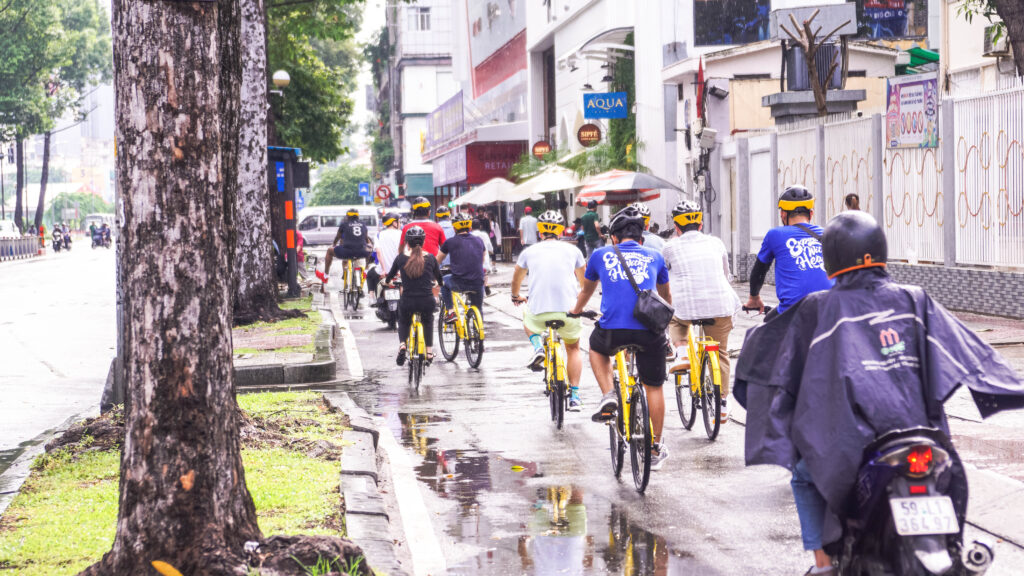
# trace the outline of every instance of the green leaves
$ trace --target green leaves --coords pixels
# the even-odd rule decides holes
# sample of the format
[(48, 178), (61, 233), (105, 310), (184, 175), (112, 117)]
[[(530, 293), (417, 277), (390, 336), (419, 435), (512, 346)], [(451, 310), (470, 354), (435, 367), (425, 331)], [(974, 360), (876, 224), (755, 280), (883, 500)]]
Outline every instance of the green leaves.
[(370, 182), (370, 171), (365, 167), (346, 164), (326, 170), (321, 174), (321, 178), (313, 188), (313, 197), (310, 204), (314, 206), (335, 205), (362, 204), (362, 200), (358, 194), (358, 182)]

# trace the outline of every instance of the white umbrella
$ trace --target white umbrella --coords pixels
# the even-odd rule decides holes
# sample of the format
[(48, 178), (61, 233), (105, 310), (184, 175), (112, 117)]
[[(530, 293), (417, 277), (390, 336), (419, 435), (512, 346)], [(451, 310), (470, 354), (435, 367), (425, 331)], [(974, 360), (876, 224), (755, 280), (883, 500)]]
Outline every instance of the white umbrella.
[(489, 204), (499, 200), (505, 200), (505, 195), (514, 188), (515, 184), (508, 180), (498, 177), (491, 180), (454, 200), (454, 203), (461, 206), (466, 204), (481, 205)]
[(505, 197), (509, 202), (527, 199), (537, 199), (536, 195), (570, 189), (583, 185), (573, 171), (556, 165), (552, 165), (546, 168), (536, 175), (521, 183), (509, 192)]

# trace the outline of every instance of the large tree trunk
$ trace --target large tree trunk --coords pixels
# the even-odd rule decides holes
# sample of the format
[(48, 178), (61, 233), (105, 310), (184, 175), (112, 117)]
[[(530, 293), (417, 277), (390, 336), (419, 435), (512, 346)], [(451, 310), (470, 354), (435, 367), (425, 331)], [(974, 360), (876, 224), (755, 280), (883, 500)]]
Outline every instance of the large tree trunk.
[(261, 539), (254, 507), (245, 483), (238, 432), (238, 411), (233, 392), (231, 329), (231, 282), (227, 270), (229, 249), (225, 237), (225, 190), (222, 178), (222, 124), (218, 9), (230, 9), (235, 2), (223, 0), (217, 4), (113, 1), (113, 18), (117, 137), (121, 153), (117, 156), (117, 176), (125, 213), (118, 254), (126, 318), (123, 352), (127, 389), (126, 439), (121, 463), (119, 512), (114, 547), (87, 574), (153, 574), (153, 561), (164, 561), (187, 575), (246, 575), (244, 543)]
[(242, 0), (239, 17), (241, 67), (238, 85), (240, 89), (240, 105), (237, 111), (238, 129), (237, 151), (238, 157), (234, 230), (235, 238), (232, 270), (234, 274), (234, 324), (244, 324), (288, 316), (277, 305), (277, 284), (274, 272), (274, 259), (271, 239), (270, 200), (267, 181), (267, 66), (265, 14), (263, 0)]
[(40, 180), (40, 191), (35, 214), (34, 224), (37, 229), (43, 224), (43, 218), (45, 210), (45, 198), (48, 179), (48, 173), (50, 152), (51, 132), (47, 131), (44, 135), (44, 143), (42, 164)]
[(994, 0), (997, 12), (1005, 24), (1010, 45), (1011, 45), (1018, 75), (1024, 77), (1024, 3), (1019, 0)]
[[(27, 222), (23, 219), (23, 198), (25, 181), (24, 150), (24, 141), (20, 136), (16, 138), (15, 148), (16, 160), (16, 196), (14, 221), (16, 225), (23, 233), (27, 231)], [(27, 200), (24, 204), (27, 205)]]

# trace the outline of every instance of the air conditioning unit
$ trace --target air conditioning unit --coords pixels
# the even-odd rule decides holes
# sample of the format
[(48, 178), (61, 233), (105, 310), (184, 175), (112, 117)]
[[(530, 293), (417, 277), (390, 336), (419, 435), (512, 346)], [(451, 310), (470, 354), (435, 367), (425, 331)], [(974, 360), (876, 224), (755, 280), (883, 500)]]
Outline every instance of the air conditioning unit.
[(984, 45), (983, 54), (987, 57), (1002, 57), (1010, 55), (1007, 33), (1004, 26), (1003, 32), (1000, 36), (997, 41), (994, 41), (998, 25), (993, 25), (985, 28), (984, 33)]
[[(838, 89), (842, 87), (842, 73), (841, 48), (833, 43), (820, 46), (815, 55), (815, 67), (819, 80), (825, 79), (833, 62), (837, 63), (836, 69), (826, 84), (826, 89)], [(787, 51), (786, 60), (787, 90), (792, 91), (802, 91), (811, 90), (810, 80), (806, 63), (806, 55), (801, 47), (793, 47)]]

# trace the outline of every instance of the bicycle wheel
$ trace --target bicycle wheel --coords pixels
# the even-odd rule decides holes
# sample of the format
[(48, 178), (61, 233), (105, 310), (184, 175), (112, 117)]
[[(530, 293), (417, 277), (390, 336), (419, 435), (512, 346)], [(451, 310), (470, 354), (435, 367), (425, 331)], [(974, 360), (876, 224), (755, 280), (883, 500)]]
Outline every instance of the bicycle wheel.
[(424, 369), (424, 360), (422, 356), (417, 356), (412, 359), (411, 365), (413, 385), (418, 392)]
[(701, 407), (705, 429), (710, 440), (716, 440), (720, 427), (721, 404), (720, 387), (715, 383), (714, 370), (718, 365), (717, 361), (713, 361), (711, 354), (706, 352), (702, 358), (701, 367), (701, 381), (700, 385)]
[(556, 349), (552, 355), (552, 360), (550, 364), (555, 373), (551, 393), (551, 398), (553, 410), (553, 420), (555, 420), (557, 429), (561, 430), (563, 426), (567, 399), (567, 384), (559, 375), (558, 367), (560, 363), (564, 364), (559, 357), (559, 350), (556, 346)]
[(631, 434), (630, 443), (631, 468), (636, 489), (639, 493), (643, 493), (647, 486), (650, 474), (652, 443), (652, 434), (650, 416), (646, 397), (641, 384), (637, 383), (632, 393), (629, 425)]
[(467, 336), (465, 344), (465, 351), (467, 360), (471, 367), (478, 368), (480, 365), (484, 348), (483, 337), (481, 333), (482, 319), (479, 311), (475, 306), (471, 306), (467, 311), (466, 318), (466, 332)]
[(459, 350), (460, 339), (455, 325), (447, 323), (445, 319), (447, 311), (443, 305), (439, 312), (437, 322), (438, 338), (442, 354), (447, 361), (453, 361)]
[[(613, 475), (617, 480), (620, 476), (624, 461), (625, 444), (623, 438), (623, 431), (622, 412), (621, 407), (616, 412), (616, 417), (610, 422), (607, 425), (609, 433), (611, 460)], [(618, 381), (615, 378), (613, 388), (617, 397), (621, 397)]]
[(696, 399), (691, 393), (691, 388), (689, 378), (689, 373), (675, 375), (675, 381), (676, 403), (680, 419), (685, 429), (690, 430), (695, 422), (697, 403)]

